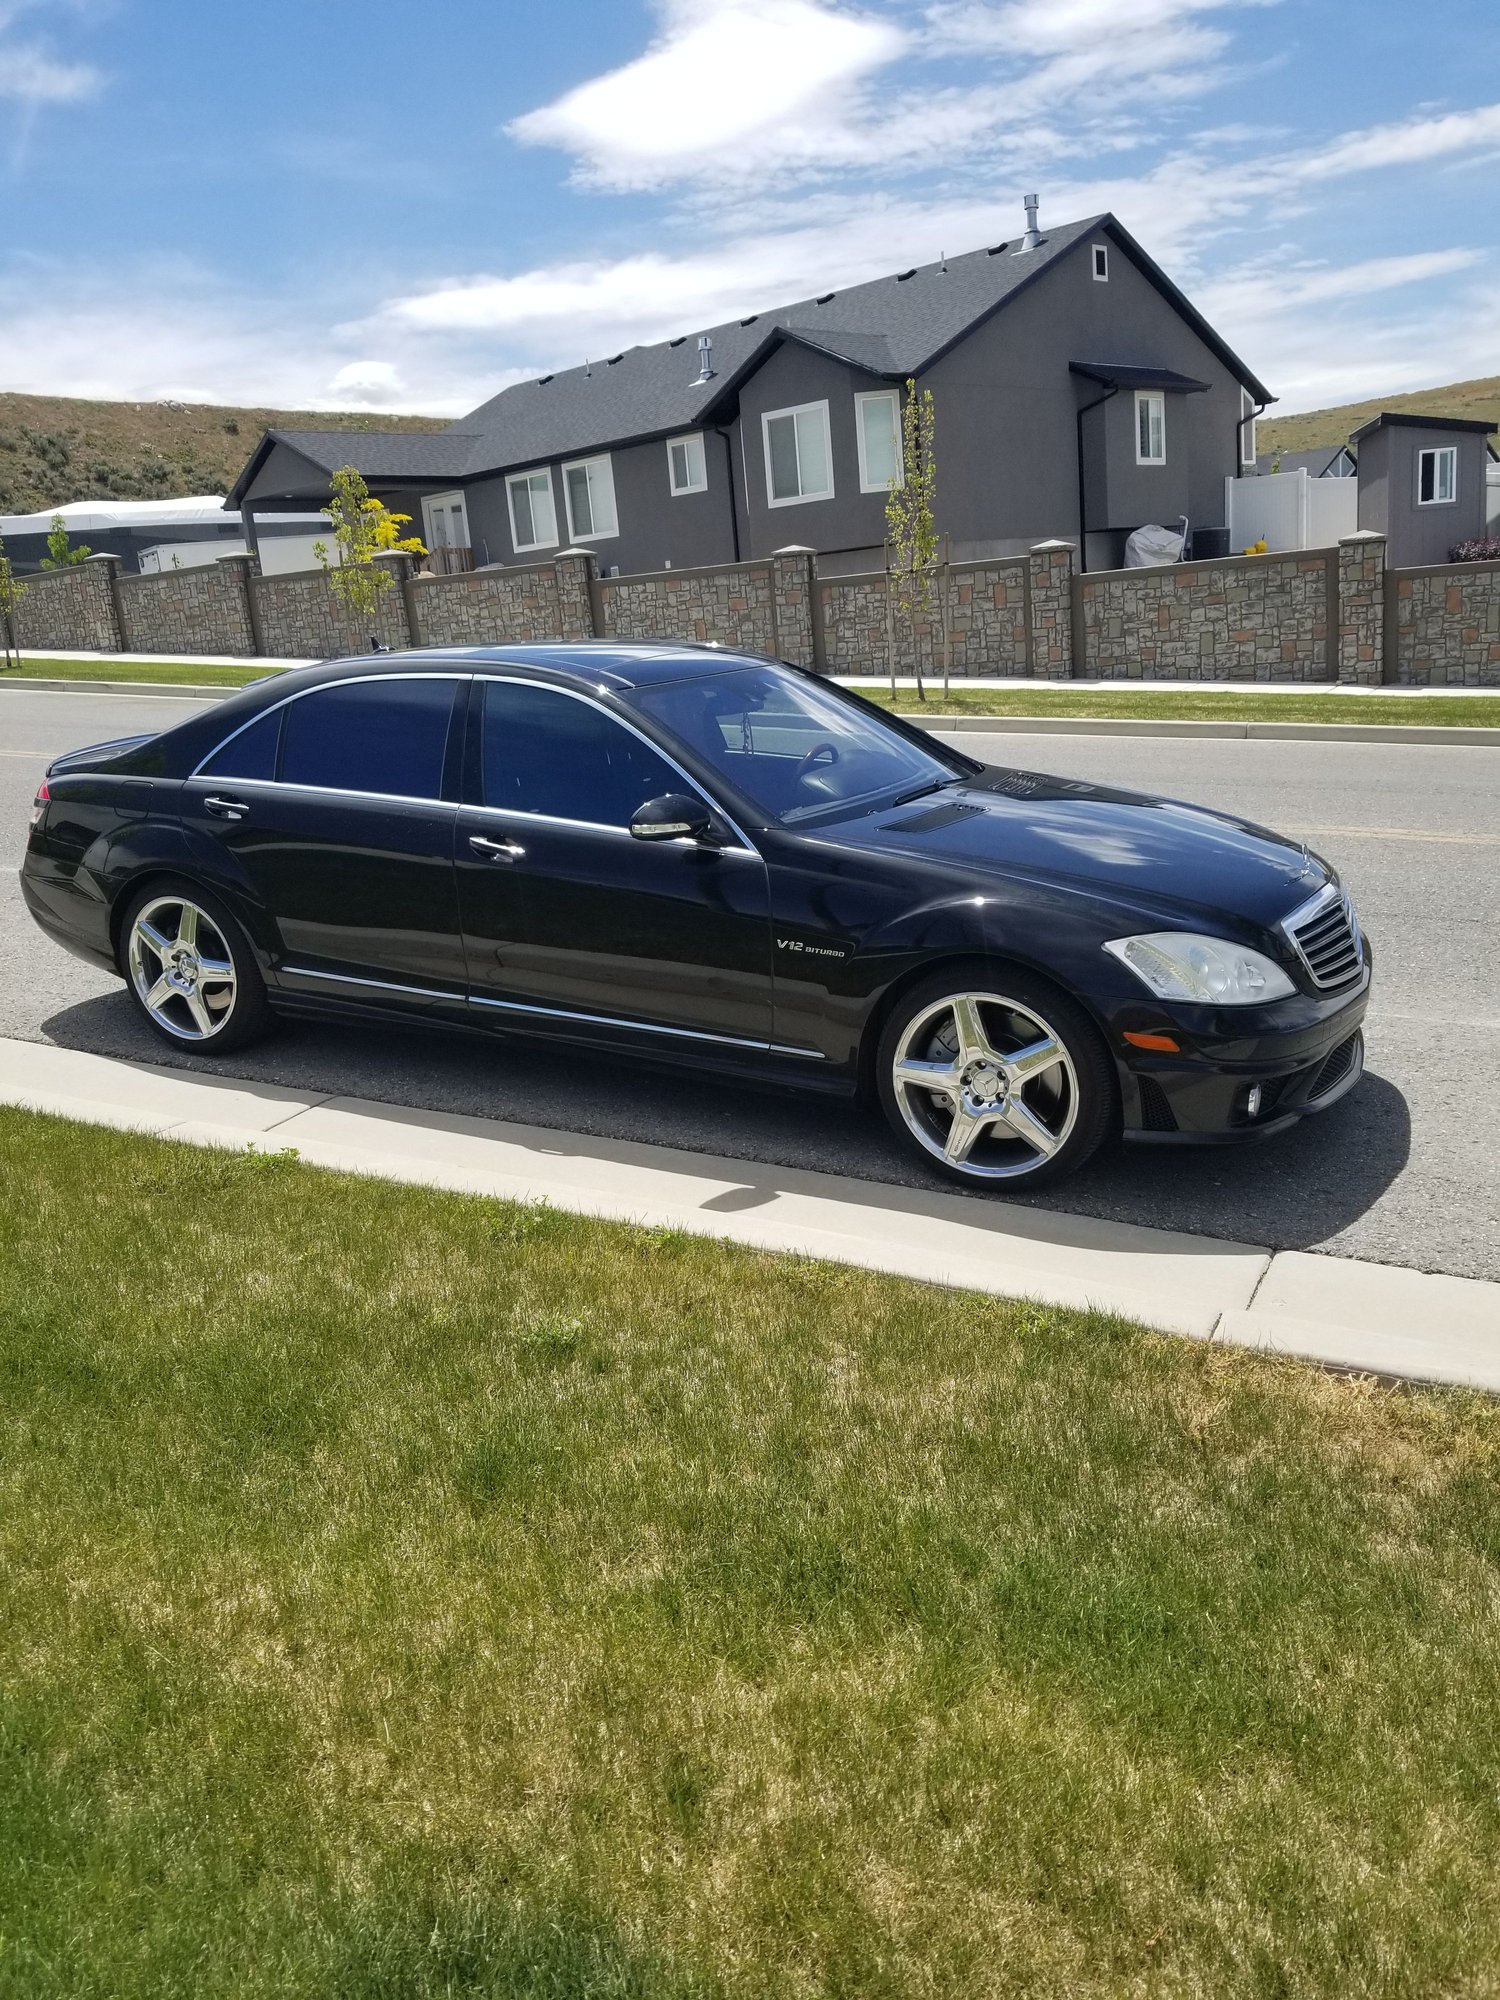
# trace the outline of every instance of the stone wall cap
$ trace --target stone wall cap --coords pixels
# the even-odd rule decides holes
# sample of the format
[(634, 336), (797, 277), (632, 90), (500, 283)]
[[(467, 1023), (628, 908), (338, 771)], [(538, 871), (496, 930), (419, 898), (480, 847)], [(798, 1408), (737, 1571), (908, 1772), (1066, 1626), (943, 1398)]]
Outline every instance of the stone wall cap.
[(1047, 553), (1063, 550), (1076, 552), (1078, 546), (1076, 542), (1063, 539), (1052, 538), (1031, 545), (1031, 553)]
[(812, 556), (817, 553), (811, 546), (794, 544), (784, 546), (773, 551), (773, 556)]
[(1384, 542), (1387, 538), (1383, 532), (1374, 530), (1358, 530), (1353, 533), (1339, 538), (1339, 546), (1377, 542)]
[[(102, 563), (119, 565), (121, 559), (119, 555), (107, 552), (92, 553), (85, 557), (84, 562), (85, 566), (90, 563)], [(67, 565), (75, 568), (78, 565)]]
[(558, 551), (553, 560), (560, 561), (570, 558), (586, 558), (593, 559), (597, 553), (592, 549), (580, 547), (569, 547)]

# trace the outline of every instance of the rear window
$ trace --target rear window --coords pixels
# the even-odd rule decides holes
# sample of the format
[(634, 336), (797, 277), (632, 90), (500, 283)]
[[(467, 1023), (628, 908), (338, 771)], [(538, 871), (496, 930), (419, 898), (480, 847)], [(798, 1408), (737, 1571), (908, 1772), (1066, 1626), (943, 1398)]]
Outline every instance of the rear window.
[(277, 708), (242, 729), (209, 758), (202, 768), (202, 775), (222, 778), (271, 780), (275, 778), (283, 710)]
[(451, 679), (427, 676), (338, 684), (318, 690), (287, 704), (279, 774), (283, 782), (434, 800), (441, 798), (445, 757), (457, 683)]

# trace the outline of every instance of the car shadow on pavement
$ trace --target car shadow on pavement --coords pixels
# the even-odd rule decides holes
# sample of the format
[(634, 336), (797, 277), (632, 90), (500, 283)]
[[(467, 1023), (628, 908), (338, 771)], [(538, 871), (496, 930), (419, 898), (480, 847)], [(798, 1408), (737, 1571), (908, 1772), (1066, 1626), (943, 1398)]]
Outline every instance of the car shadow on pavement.
[[(758, 1167), (830, 1174), (909, 1190), (955, 1192), (953, 1185), (908, 1155), (876, 1111), (800, 1091), (566, 1047), (396, 1023), (290, 1021), (263, 1043), (216, 1060), (171, 1050), (139, 1021), (122, 991), (64, 1008), (41, 1024), (45, 1037), (63, 1047), (190, 1072), (261, 1082), (321, 1098), (350, 1095), (412, 1110), (509, 1121), (582, 1136), (717, 1155)], [(1325, 1113), (1265, 1143), (1223, 1148), (1112, 1146), (1060, 1187), (1029, 1196), (986, 1192), (973, 1199), (1282, 1248), (1315, 1248), (1365, 1216), (1399, 1177), (1412, 1149), (1407, 1101), (1390, 1081), (1369, 1071), (1348, 1097)], [(726, 1210), (755, 1206), (757, 1185), (773, 1176), (749, 1173), (745, 1190), (715, 1199)]]

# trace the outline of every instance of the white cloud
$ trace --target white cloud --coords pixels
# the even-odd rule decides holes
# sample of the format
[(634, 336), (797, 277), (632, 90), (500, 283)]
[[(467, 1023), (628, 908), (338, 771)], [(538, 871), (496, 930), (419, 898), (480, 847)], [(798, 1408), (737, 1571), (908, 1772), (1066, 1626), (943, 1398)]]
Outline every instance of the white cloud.
[(721, 169), (730, 160), (738, 173), (770, 159), (813, 164), (839, 154), (839, 130), (857, 104), (861, 82), (899, 56), (908, 38), (897, 25), (818, 0), (665, 0), (663, 33), (642, 57), (569, 91), (557, 101), (512, 121), (507, 132), (522, 143), (560, 146), (577, 157), (584, 178), (615, 188), (644, 187)]
[(58, 61), (39, 48), (0, 41), (0, 96), (31, 105), (75, 103), (96, 94), (103, 82), (100, 71), (86, 64)]

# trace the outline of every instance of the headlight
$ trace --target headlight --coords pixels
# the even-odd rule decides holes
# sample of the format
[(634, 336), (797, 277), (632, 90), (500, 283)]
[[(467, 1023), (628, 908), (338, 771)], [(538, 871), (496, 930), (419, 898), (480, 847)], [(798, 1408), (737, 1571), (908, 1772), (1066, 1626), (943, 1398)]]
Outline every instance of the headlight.
[(1282, 968), (1265, 955), (1225, 939), (1189, 933), (1161, 932), (1108, 941), (1103, 948), (1125, 965), (1160, 999), (1220, 1005), (1248, 1005), (1269, 1003), (1293, 994), (1297, 989)]

